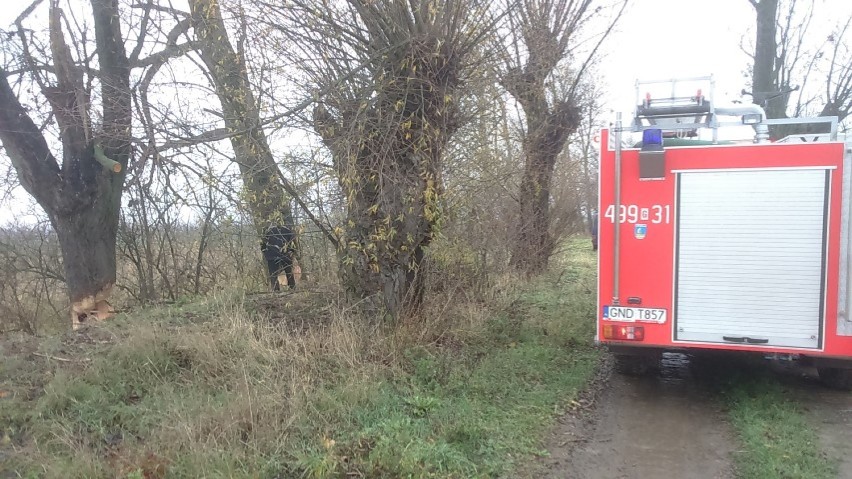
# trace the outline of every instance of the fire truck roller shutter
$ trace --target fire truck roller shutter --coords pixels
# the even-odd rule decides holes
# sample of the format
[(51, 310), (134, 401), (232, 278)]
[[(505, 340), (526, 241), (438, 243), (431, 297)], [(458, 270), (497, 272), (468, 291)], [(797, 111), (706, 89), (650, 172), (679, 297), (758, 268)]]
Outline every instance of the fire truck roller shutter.
[(741, 169), (721, 171), (683, 171), (678, 177), (675, 313), (675, 339), (681, 341), (814, 348), (820, 348), (823, 316), (828, 192), (831, 169)]

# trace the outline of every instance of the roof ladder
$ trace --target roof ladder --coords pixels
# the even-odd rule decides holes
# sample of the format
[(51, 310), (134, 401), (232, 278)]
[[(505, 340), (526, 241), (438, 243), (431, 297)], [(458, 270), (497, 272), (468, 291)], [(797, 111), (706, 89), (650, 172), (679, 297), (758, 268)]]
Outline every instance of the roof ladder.
[[(666, 136), (689, 137), (697, 137), (699, 128), (711, 128), (713, 132), (713, 141), (717, 139), (717, 131), (716, 116), (713, 101), (715, 81), (711, 75), (698, 77), (645, 81), (636, 80), (636, 107), (632, 126), (632, 130), (637, 132), (649, 129), (661, 129)], [(642, 87), (656, 86), (658, 91), (660, 85), (670, 85), (670, 95), (661, 97), (653, 97), (649, 91), (642, 95)], [(684, 95), (678, 85), (689, 84), (700, 86), (695, 90), (694, 95)], [(705, 97), (703, 86), (709, 86)]]

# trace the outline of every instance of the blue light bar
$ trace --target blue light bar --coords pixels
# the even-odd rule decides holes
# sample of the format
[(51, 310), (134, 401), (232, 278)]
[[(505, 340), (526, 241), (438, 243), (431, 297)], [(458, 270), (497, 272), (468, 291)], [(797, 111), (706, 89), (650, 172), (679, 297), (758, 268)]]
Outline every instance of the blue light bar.
[(647, 129), (643, 131), (643, 138), (642, 142), (644, 148), (650, 145), (663, 145), (662, 130), (660, 129)]

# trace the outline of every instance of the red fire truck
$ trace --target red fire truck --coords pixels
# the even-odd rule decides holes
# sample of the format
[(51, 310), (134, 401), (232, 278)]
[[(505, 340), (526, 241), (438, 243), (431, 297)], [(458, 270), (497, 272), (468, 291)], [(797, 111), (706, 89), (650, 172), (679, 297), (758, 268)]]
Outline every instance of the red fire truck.
[[(685, 80), (710, 82), (709, 96), (700, 91), (686, 96), (639, 97), (641, 87), (660, 82), (637, 82), (637, 108), (629, 125), (616, 124), (601, 134), (598, 219), (598, 314), (596, 339), (614, 352), (619, 370), (640, 371), (664, 351), (737, 351), (812, 361), (825, 381), (839, 387), (852, 387), (852, 233), (850, 228), (852, 176), (852, 145), (837, 140), (837, 118), (809, 119), (828, 134), (801, 134), (770, 142), (769, 127), (803, 122), (795, 119), (767, 120), (760, 106), (744, 105), (718, 109), (712, 102), (712, 77)], [(720, 128), (751, 126), (756, 133), (754, 140), (743, 142), (719, 141)], [(625, 136), (641, 134), (641, 141), (625, 144)]]

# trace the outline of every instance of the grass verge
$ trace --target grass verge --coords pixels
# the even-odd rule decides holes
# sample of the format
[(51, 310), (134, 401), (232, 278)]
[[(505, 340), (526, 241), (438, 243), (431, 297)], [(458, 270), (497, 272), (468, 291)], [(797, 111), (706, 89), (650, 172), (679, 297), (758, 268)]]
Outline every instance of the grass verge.
[(752, 371), (747, 375), (737, 375), (725, 385), (723, 395), (729, 410), (730, 420), (741, 442), (741, 448), (735, 456), (735, 464), (738, 477), (745, 479), (821, 479), (837, 477), (837, 463), (820, 449), (816, 432), (807, 422), (801, 405), (789, 396), (780, 382), (765, 372)]
[(556, 415), (583, 389), (598, 364), (600, 352), (590, 344), (594, 329), (594, 258), (586, 243), (574, 243), (556, 274), (522, 286), (504, 288), (489, 303), (449, 300), (425, 321), (391, 328), (367, 326), (326, 297), (306, 292), (276, 298), (273, 305), (232, 295), (174, 308), (143, 311), (89, 331), (57, 339), (5, 338), (2, 343), (5, 359), (0, 373), (0, 429), (0, 471), (27, 477), (97, 478), (224, 477), (436, 477), (449, 478), (494, 477), (511, 473), (518, 461), (541, 452), (542, 437)]

